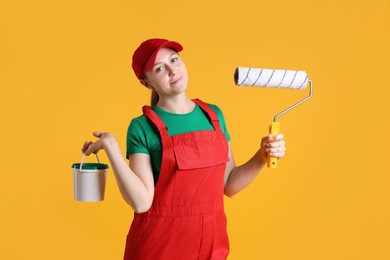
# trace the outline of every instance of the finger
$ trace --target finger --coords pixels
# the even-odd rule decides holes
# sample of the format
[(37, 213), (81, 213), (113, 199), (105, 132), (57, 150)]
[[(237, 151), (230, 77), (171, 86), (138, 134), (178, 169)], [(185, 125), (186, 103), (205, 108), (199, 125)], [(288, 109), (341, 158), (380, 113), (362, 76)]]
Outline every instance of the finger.
[(274, 137), (274, 141), (279, 141), (283, 139), (284, 137), (285, 136), (281, 133), (278, 134)]
[(261, 148), (266, 147), (267, 144), (269, 140), (269, 136), (264, 136), (261, 140)]
[(279, 153), (270, 153), (269, 156), (278, 158), (279, 159), (284, 157), (285, 155), (285, 153), (283, 152)]
[(93, 151), (93, 144), (92, 144), (86, 149), (85, 154), (85, 155), (89, 156)]
[(286, 151), (285, 147), (281, 148), (268, 148), (267, 151), (269, 155), (273, 157), (277, 157), (279, 158), (284, 157)]
[(101, 138), (102, 134), (102, 132), (98, 131), (94, 131), (93, 134), (95, 137)]
[(285, 146), (285, 142), (283, 139), (278, 141), (268, 143), (267, 146), (268, 147), (272, 148), (277, 147), (281, 147)]
[(278, 147), (276, 148), (267, 148), (266, 151), (271, 154), (276, 153), (283, 153), (287, 150), (286, 149), (285, 147)]
[(82, 151), (83, 153), (87, 150), (89, 146), (92, 142), (90, 141), (85, 141), (84, 145), (83, 143)]

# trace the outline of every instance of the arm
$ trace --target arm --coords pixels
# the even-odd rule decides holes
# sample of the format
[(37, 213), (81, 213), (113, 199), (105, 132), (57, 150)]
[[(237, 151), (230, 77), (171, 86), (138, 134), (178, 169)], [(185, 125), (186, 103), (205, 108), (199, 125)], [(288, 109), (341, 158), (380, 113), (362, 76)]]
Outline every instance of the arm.
[(86, 142), (82, 150), (86, 155), (90, 155), (92, 153), (97, 153), (99, 150), (104, 149), (107, 155), (111, 165), (119, 188), (123, 198), (132, 208), (135, 212), (139, 213), (146, 212), (151, 206), (154, 195), (154, 184), (152, 170), (150, 160), (150, 155), (138, 153), (130, 156), (130, 162), (128, 166), (122, 155), (118, 144), (115, 138), (112, 134), (108, 133), (94, 132), (94, 136), (101, 138), (94, 143), (90, 142)]
[(229, 143), (229, 161), (226, 166), (224, 180), (225, 181), (224, 190), (225, 195), (232, 197), (239, 192), (249, 185), (256, 177), (261, 170), (266, 166), (268, 156), (273, 156), (279, 158), (284, 157), (286, 149), (282, 133), (272, 138), (271, 135), (262, 138), (260, 149), (256, 152), (252, 158), (244, 164), (240, 166), (236, 166), (234, 159), (233, 153)]

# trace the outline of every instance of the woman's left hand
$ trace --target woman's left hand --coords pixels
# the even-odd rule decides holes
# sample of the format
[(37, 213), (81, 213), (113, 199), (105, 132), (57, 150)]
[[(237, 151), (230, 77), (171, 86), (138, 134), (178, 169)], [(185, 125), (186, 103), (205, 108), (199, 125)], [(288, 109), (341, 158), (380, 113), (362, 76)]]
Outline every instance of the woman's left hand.
[(263, 159), (265, 159), (265, 160), (269, 157), (275, 157), (280, 159), (281, 158), (285, 156), (286, 148), (283, 134), (280, 133), (275, 136), (273, 138), (271, 134), (262, 138), (261, 143), (260, 151)]

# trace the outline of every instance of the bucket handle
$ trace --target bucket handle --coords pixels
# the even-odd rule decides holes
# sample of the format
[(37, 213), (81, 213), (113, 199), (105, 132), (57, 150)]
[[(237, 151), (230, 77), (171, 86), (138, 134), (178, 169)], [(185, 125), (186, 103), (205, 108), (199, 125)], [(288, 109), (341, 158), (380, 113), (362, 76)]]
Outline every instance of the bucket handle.
[[(85, 153), (83, 153), (82, 158), (80, 165), (80, 172), (82, 170), (83, 162), (84, 164)], [(97, 153), (95, 153), (98, 163), (100, 163), (100, 160)]]

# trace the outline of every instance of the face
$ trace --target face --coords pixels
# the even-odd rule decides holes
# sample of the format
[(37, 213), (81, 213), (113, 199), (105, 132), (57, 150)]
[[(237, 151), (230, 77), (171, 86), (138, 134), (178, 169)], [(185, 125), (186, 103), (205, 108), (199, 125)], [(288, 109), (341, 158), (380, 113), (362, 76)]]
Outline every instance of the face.
[(147, 87), (155, 90), (159, 95), (160, 99), (166, 97), (179, 94), (185, 91), (187, 87), (188, 80), (188, 76), (186, 67), (184, 63), (181, 59), (177, 52), (171, 49), (167, 48), (161, 48), (156, 57), (155, 63), (152, 69), (146, 72), (145, 73), (145, 79), (140, 82)]

